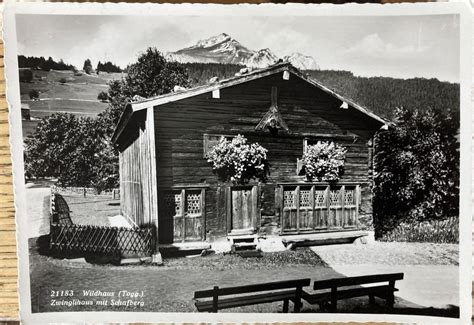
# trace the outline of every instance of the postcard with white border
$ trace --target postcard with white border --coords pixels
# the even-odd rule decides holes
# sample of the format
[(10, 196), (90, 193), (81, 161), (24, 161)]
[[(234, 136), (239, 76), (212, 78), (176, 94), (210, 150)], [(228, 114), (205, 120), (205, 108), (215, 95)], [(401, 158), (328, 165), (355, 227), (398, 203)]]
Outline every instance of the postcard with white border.
[(4, 15), (5, 59), (14, 177), (19, 259), (20, 317), (25, 324), (83, 322), (265, 322), (378, 321), (463, 324), (471, 321), (471, 100), (471, 12), (466, 2), (392, 5), (281, 5), (6, 3)]

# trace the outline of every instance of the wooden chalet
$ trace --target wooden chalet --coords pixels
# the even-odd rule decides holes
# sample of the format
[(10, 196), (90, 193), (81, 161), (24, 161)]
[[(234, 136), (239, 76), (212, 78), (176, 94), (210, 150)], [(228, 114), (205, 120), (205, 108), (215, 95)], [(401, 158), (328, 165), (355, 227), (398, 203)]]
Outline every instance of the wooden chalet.
[[(137, 225), (151, 223), (157, 226), (159, 243), (209, 242), (237, 234), (298, 235), (354, 231), (370, 227), (372, 210), (372, 136), (387, 122), (366, 109), (339, 95), (318, 82), (309, 78), (288, 63), (280, 63), (264, 69), (252, 71), (235, 77), (197, 88), (172, 93), (128, 104), (116, 128), (113, 139), (120, 152), (121, 213)], [(267, 183), (254, 182), (243, 186), (220, 182), (205, 157), (206, 153), (222, 136), (230, 138), (239, 134), (244, 136), (251, 142), (257, 142), (267, 149), (271, 169)], [(347, 149), (344, 173), (341, 179), (333, 184), (307, 181), (299, 171), (301, 158), (306, 146), (322, 140), (336, 142)]]

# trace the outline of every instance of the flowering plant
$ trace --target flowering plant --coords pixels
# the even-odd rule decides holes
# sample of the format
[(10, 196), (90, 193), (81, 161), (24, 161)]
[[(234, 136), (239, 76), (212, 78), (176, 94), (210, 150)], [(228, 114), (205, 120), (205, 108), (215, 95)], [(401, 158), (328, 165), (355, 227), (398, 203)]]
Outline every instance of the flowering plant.
[(345, 159), (346, 149), (332, 142), (328, 142), (318, 141), (318, 143), (314, 145), (308, 145), (304, 153), (302, 158), (305, 170), (306, 177), (309, 179), (315, 179), (319, 181), (337, 181), (342, 174)]
[(218, 175), (221, 180), (226, 181), (230, 181), (242, 184), (246, 183), (253, 178), (256, 178), (260, 181), (265, 182), (269, 171), (269, 165), (267, 159), (267, 149), (256, 143), (248, 144), (247, 140), (244, 136), (238, 135), (230, 141), (221, 136), (219, 143), (210, 150), (206, 156), (208, 162), (212, 164), (213, 171)]

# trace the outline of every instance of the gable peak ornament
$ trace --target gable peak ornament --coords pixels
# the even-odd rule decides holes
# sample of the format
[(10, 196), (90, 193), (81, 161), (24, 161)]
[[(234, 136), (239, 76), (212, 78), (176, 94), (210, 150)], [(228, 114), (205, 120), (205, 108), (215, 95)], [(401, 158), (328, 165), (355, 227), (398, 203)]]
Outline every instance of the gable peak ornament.
[(272, 132), (276, 132), (277, 130), (282, 129), (286, 131), (290, 131), (286, 123), (283, 119), (279, 111), (277, 102), (278, 98), (277, 87), (271, 87), (271, 105), (268, 111), (264, 115), (256, 127), (256, 130), (261, 130), (268, 129)]

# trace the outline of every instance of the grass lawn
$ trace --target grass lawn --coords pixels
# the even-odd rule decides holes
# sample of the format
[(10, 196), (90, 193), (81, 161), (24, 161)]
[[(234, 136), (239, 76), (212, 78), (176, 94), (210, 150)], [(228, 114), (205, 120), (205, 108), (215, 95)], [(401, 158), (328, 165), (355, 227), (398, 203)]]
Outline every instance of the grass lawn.
[(52, 114), (56, 112), (70, 112), (76, 115), (80, 115), (95, 116), (101, 112), (107, 107), (107, 103), (103, 103), (99, 101), (89, 102), (80, 101), (67, 99), (54, 99), (56, 100), (39, 101), (29, 102), (30, 108), (30, 116), (37, 118), (41, 118)]
[(23, 136), (25, 137), (33, 133), (36, 127), (42, 118), (46, 117), (54, 113), (62, 112), (63, 113), (70, 113), (79, 116), (95, 117), (107, 107), (107, 103), (103, 103), (98, 101), (94, 102), (87, 102), (64, 99), (57, 99), (59, 100), (35, 101), (29, 101), (31, 120), (22, 120), (22, 126)]
[(108, 217), (112, 217), (116, 215), (120, 214), (120, 202), (118, 199), (114, 200), (109, 197), (101, 196), (88, 196), (84, 197), (80, 195), (62, 195), (68, 204), (71, 212), (71, 218), (74, 224), (84, 224), (100, 226), (108, 226), (110, 225)]
[(33, 89), (40, 91), (39, 99), (48, 98), (79, 99), (90, 100), (97, 100), (97, 95), (102, 91), (107, 91), (108, 87), (106, 83), (74, 83), (69, 81), (63, 84), (58, 81), (44, 82), (46, 81), (34, 81), (30, 83), (21, 83), (20, 87), (21, 100), (30, 100), (29, 91)]
[[(108, 81), (120, 78), (120, 74), (112, 74), (88, 75), (84, 74), (80, 76), (75, 76), (72, 71), (40, 71), (34, 70), (33, 73), (34, 77), (31, 83), (20, 83), (20, 93), (22, 99), (29, 99), (28, 93), (32, 89), (40, 90), (40, 98), (53, 98), (97, 100), (97, 96), (100, 91), (106, 91), (108, 87), (107, 85)], [(59, 82), (62, 78), (66, 79), (66, 83), (63, 84)]]

